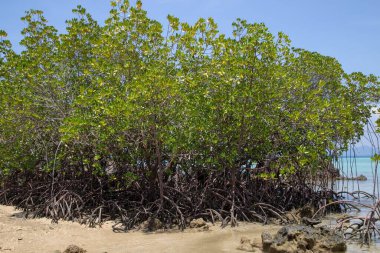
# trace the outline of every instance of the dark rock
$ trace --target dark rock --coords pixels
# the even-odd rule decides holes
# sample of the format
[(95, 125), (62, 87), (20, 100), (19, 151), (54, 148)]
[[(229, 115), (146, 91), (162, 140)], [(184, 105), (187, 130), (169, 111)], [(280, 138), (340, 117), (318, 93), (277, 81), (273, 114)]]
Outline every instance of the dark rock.
[(63, 253), (86, 253), (87, 251), (82, 248), (79, 247), (75, 245), (69, 245), (65, 250)]
[(346, 244), (344, 238), (340, 235), (331, 230), (326, 227), (313, 228), (313, 227), (301, 225), (289, 225), (281, 228), (271, 241), (269, 233), (263, 233), (262, 238), (263, 248), (264, 252), (274, 253), (313, 252), (344, 252), (346, 249)]
[(319, 245), (321, 249), (325, 249), (332, 252), (342, 252), (346, 251), (347, 247), (345, 242), (346, 241), (342, 240), (342, 237), (336, 234), (331, 234), (326, 240), (322, 240), (319, 244)]
[(335, 179), (339, 180), (350, 180), (363, 181), (367, 181), (367, 177), (361, 174), (362, 175), (360, 175), (356, 177), (339, 177)]
[(155, 218), (150, 218), (148, 219), (140, 225), (140, 228), (144, 230), (145, 231), (155, 231), (163, 228), (163, 224), (162, 223), (159, 219)]
[(312, 207), (310, 206), (304, 206), (303, 208), (299, 209), (299, 215), (301, 219), (304, 217), (308, 218), (312, 218), (314, 213), (314, 211)]
[(321, 220), (314, 219), (305, 217), (304, 216), (301, 220), (302, 224), (304, 224), (308, 226), (312, 226), (317, 225), (321, 223)]
[(367, 179), (367, 177), (363, 175), (361, 175), (356, 178), (356, 179), (360, 181), (366, 181)]

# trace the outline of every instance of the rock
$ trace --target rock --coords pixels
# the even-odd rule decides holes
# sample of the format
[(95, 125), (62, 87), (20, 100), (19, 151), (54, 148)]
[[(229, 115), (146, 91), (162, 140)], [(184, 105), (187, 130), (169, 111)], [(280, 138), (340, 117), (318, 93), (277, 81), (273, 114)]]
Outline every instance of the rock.
[(194, 219), (190, 221), (190, 228), (202, 228), (200, 227), (209, 226), (206, 223), (203, 219), (204, 218), (197, 218), (199, 219)]
[(344, 237), (325, 227), (314, 228), (309, 226), (299, 225), (288, 225), (281, 228), (273, 238), (266, 232), (262, 233), (263, 252), (276, 253), (292, 253), (296, 252), (300, 253), (313, 252), (343, 252), (347, 249)]
[(308, 218), (312, 218), (312, 217), (314, 213), (314, 211), (312, 207), (310, 206), (304, 206), (303, 208), (299, 209), (299, 211), (298, 212), (301, 219), (304, 217)]
[(248, 252), (257, 252), (259, 247), (259, 246), (252, 242), (249, 238), (245, 237), (242, 237), (240, 241), (240, 244), (237, 249), (240, 250)]
[(209, 229), (209, 225), (202, 219), (204, 218), (197, 218), (199, 219), (194, 219), (190, 221), (190, 226), (188, 227), (193, 228), (198, 228), (198, 231), (202, 232), (203, 231), (208, 231)]
[(350, 180), (363, 181), (367, 181), (367, 177), (361, 174), (362, 175), (360, 175), (356, 177), (339, 177), (335, 179), (339, 180)]
[(69, 245), (65, 250), (63, 253), (86, 253), (87, 251), (82, 248), (79, 247), (75, 245)]
[(163, 228), (163, 224), (162, 223), (159, 219), (155, 218), (150, 218), (148, 219), (140, 225), (140, 228), (144, 230), (145, 231), (155, 231)]
[(268, 232), (263, 232), (261, 236), (262, 240), (263, 248), (264, 251), (268, 251), (270, 247), (273, 242), (273, 240), (272, 235)]
[(317, 225), (321, 223), (321, 220), (314, 219), (305, 217), (304, 216), (301, 220), (302, 224), (304, 224), (308, 226), (312, 226), (313, 227), (315, 225)]

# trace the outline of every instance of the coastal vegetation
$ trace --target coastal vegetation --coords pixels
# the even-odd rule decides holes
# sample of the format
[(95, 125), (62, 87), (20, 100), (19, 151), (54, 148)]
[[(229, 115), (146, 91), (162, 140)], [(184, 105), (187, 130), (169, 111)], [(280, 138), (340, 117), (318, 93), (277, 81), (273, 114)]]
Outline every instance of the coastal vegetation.
[(93, 226), (111, 218), (119, 221), (123, 229), (130, 229), (145, 221), (158, 219), (168, 227), (174, 225), (184, 229), (192, 218), (203, 218), (212, 222), (219, 220), (225, 225), (236, 225), (239, 220), (267, 222), (269, 217), (286, 219), (282, 212), (308, 204), (318, 207), (337, 198), (332, 189), (333, 178), (338, 176), (331, 163), (360, 138), (371, 115), (371, 110), (378, 96), (378, 77), (358, 73), (346, 73), (336, 59), (318, 53), (292, 47), (290, 39), (283, 33), (272, 34), (264, 24), (237, 19), (231, 35), (221, 34), (212, 18), (200, 19), (194, 24), (185, 23), (173, 16), (168, 16), (168, 25), (149, 19), (139, 0), (134, 7), (127, 1), (112, 2), (109, 18), (101, 25), (81, 6), (73, 10), (76, 17), (67, 21), (66, 32), (60, 33), (50, 25), (39, 10), (28, 11), (23, 19), (26, 25), (22, 32), (22, 52), (16, 53), (3, 30), (0, 35), (0, 203), (16, 205), (34, 216), (46, 216), (56, 221), (60, 219), (77, 220)]

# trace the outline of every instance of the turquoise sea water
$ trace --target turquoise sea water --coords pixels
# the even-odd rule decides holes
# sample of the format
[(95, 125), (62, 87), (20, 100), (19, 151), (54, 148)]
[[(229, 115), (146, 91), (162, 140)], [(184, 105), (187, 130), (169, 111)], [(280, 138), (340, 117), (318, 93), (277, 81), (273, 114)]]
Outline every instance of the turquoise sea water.
[(340, 169), (342, 176), (349, 177), (356, 177), (362, 175), (367, 177), (367, 181), (357, 181), (353, 180), (349, 181), (338, 181), (336, 185), (336, 190), (354, 191), (359, 190), (368, 192), (373, 194), (379, 197), (379, 188), (377, 172), (379, 168), (379, 166), (376, 162), (372, 161), (370, 157), (359, 157), (353, 158), (349, 157), (345, 157), (339, 159), (335, 165)]
[[(335, 187), (335, 191), (346, 191), (351, 192), (358, 191), (364, 191), (374, 195), (380, 200), (379, 191), (379, 185), (377, 173), (379, 166), (376, 162), (372, 161), (370, 157), (358, 157), (354, 158), (348, 157), (344, 157), (339, 160), (335, 165), (340, 169), (342, 176), (349, 177), (356, 177), (362, 175), (367, 177), (367, 181), (359, 181), (353, 180), (337, 181)], [(348, 248), (348, 252), (380, 252), (380, 238), (373, 238), (374, 240), (369, 248), (365, 247), (359, 247), (359, 245), (354, 243), (350, 244)], [(376, 200), (368, 198), (353, 199), (350, 195), (343, 195), (348, 200), (354, 200), (370, 206), (374, 204)], [(370, 209), (361, 207), (360, 212), (353, 210), (349, 214), (356, 216), (367, 216)]]

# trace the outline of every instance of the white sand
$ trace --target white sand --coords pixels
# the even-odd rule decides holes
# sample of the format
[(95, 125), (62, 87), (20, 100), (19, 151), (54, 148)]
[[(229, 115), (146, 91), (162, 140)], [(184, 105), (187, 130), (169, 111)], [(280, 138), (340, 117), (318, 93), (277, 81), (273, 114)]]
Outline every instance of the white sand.
[(276, 231), (279, 227), (250, 223), (241, 223), (239, 227), (235, 228), (228, 227), (222, 230), (219, 226), (211, 226), (210, 231), (200, 232), (190, 229), (183, 232), (176, 231), (168, 232), (145, 233), (141, 231), (130, 232), (126, 233), (116, 233), (112, 231), (111, 224), (106, 224), (101, 228), (89, 228), (83, 225), (71, 222), (61, 221), (57, 224), (52, 223), (47, 219), (24, 219), (20, 217), (21, 212), (12, 207), (0, 205), (0, 252), (37, 253), (41, 252), (52, 253), (57, 250), (63, 251), (69, 244), (74, 244), (85, 249), (90, 253), (101, 253), (105, 252), (110, 253), (149, 252), (185, 253), (204, 252), (243, 252), (236, 250), (242, 236), (246, 236), (254, 240), (259, 244), (261, 241), (261, 233), (265, 230)]
[[(111, 224), (106, 224), (101, 228), (89, 228), (83, 225), (71, 222), (61, 221), (57, 224), (53, 223), (49, 220), (44, 218), (38, 219), (25, 219), (21, 217), (22, 213), (12, 207), (0, 205), (0, 252), (21, 253), (54, 253), (59, 249), (62, 253), (69, 244), (74, 244), (87, 250), (88, 253), (126, 253), (143, 252), (188, 253), (196, 253), (243, 252), (236, 249), (242, 236), (246, 236), (259, 244), (261, 243), (261, 232), (268, 231), (275, 233), (279, 228), (279, 226), (265, 226), (255, 223), (240, 223), (239, 227), (233, 228), (229, 227), (222, 229), (218, 226), (211, 226), (210, 231), (202, 232), (189, 229), (184, 232), (176, 231), (166, 232), (146, 233), (139, 231), (124, 233), (113, 233)], [(357, 245), (349, 245), (349, 252), (380, 252), (379, 248), (371, 247), (369, 251), (365, 248), (360, 249)]]

